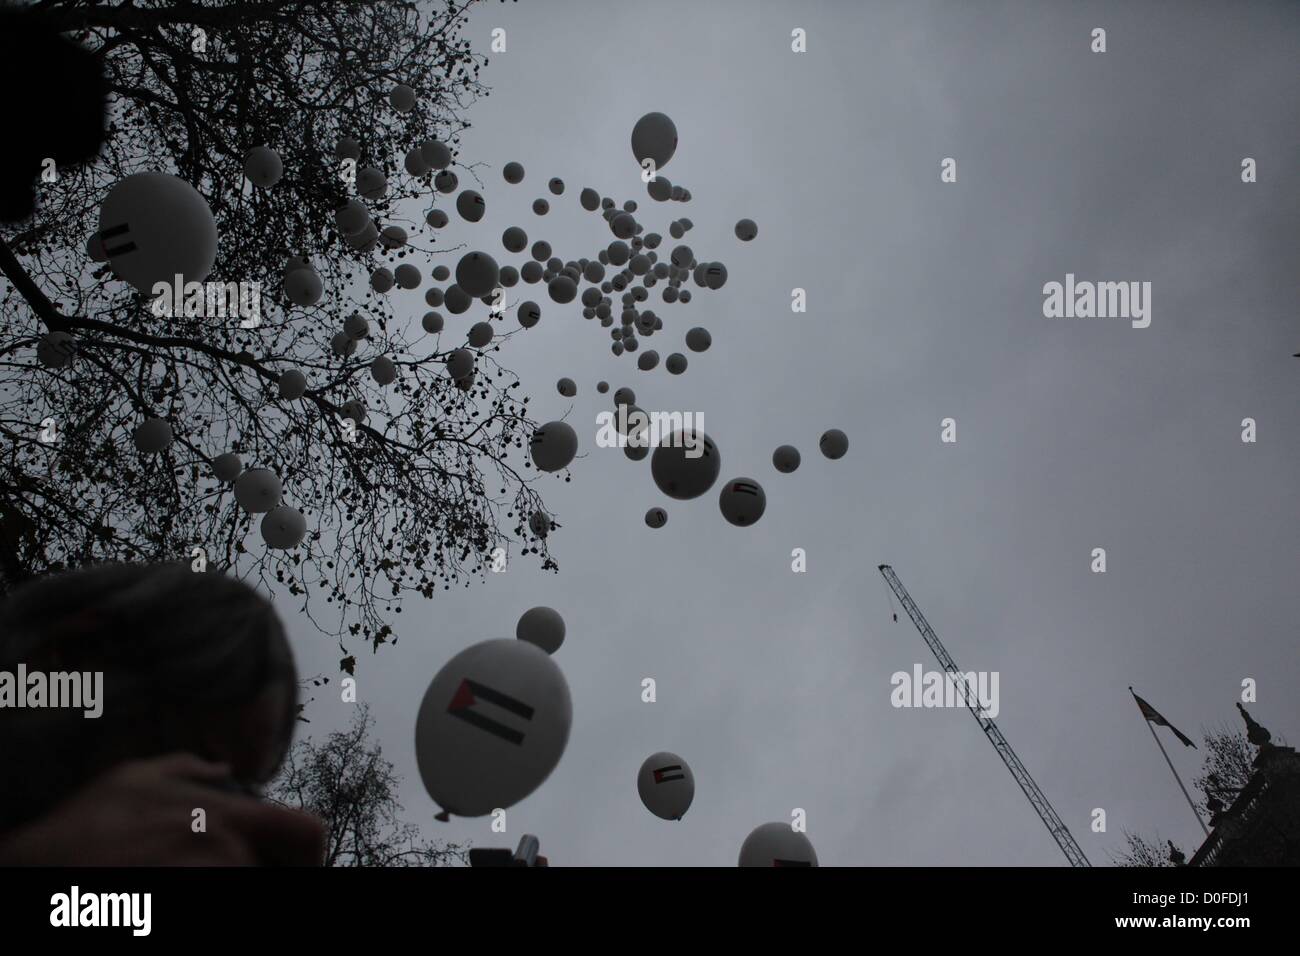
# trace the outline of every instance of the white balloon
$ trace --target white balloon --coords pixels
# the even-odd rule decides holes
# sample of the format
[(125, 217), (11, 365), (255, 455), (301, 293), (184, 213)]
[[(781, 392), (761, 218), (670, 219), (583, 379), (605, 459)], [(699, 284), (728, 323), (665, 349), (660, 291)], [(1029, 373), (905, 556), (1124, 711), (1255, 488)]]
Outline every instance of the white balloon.
[(345, 320), (343, 328), (345, 333), (351, 338), (359, 340), (368, 337), (369, 333), (369, 325), (368, 320), (356, 312), (352, 312)]
[(306, 390), (308, 380), (302, 371), (295, 369), (290, 369), (281, 374), (278, 381), (279, 396), (286, 400), (296, 400), (302, 397)]
[(789, 823), (773, 822), (757, 826), (745, 840), (739, 854), (739, 867), (818, 866), (817, 854), (805, 833), (794, 831)]
[(712, 262), (707, 265), (704, 272), (705, 282), (707, 286), (710, 290), (718, 290), (725, 284), (727, 277), (727, 271), (725, 265), (719, 262)]
[(363, 253), (368, 252), (374, 248), (378, 241), (379, 231), (373, 220), (369, 220), (360, 231), (352, 235), (345, 236), (345, 243), (351, 248)]
[(263, 468), (255, 468), (244, 471), (235, 481), (233, 490), (237, 504), (245, 510), (254, 513), (269, 512), (279, 504), (282, 492), (282, 482), (273, 471)]
[(438, 192), (445, 194), (450, 194), (456, 190), (459, 182), (458, 177), (454, 172), (448, 169), (442, 169), (434, 178), (434, 185)]
[(372, 222), (369, 212), (363, 204), (355, 199), (350, 199), (335, 212), (336, 225), (345, 237), (355, 236), (363, 230)]
[(246, 177), (257, 187), (265, 189), (273, 187), (283, 175), (283, 164), (278, 154), (267, 146), (255, 146), (246, 154), (244, 170)]
[(240, 456), (233, 452), (227, 452), (216, 457), (212, 462), (213, 475), (220, 481), (229, 483), (235, 480), (242, 471), (242, 462)]
[(530, 454), (534, 463), (539, 470), (549, 472), (558, 471), (566, 467), (573, 461), (578, 449), (578, 438), (576, 432), (567, 422), (553, 421), (540, 426), (534, 431), (529, 444)]
[(692, 770), (681, 757), (669, 752), (657, 752), (646, 759), (641, 766), (637, 778), (638, 793), (645, 807), (657, 817), (667, 820), (680, 820), (691, 806), (695, 791), (695, 784)]
[(552, 300), (559, 304), (567, 304), (573, 301), (577, 295), (577, 283), (567, 275), (554, 276), (549, 282), (547, 288), (548, 294)]
[(725, 519), (731, 524), (742, 527), (751, 525), (758, 521), (764, 513), (766, 504), (765, 492), (757, 482), (748, 478), (737, 478), (729, 481), (723, 486), (719, 499), (719, 507)]
[(43, 365), (50, 368), (63, 368), (68, 366), (75, 357), (78, 343), (74, 336), (64, 331), (50, 331), (37, 342), (36, 352), (38, 361)]
[(512, 226), (503, 231), (502, 238), (502, 243), (504, 248), (509, 252), (518, 254), (527, 248), (528, 242), (526, 231), (520, 227), (516, 226)]
[[(697, 431), (686, 437), (682, 431), (676, 431), (655, 449), (651, 458), (651, 473), (656, 486), (667, 496), (680, 500), (693, 499), (706, 493), (714, 484), (720, 471), (721, 460), (720, 453), (710, 437)], [(691, 438), (692, 448), (683, 447), (687, 437)]]
[(457, 284), (453, 282), (444, 292), (444, 304), (448, 311), (457, 315), (466, 312), (473, 304), (473, 297)]
[(689, 349), (696, 352), (704, 352), (711, 346), (711, 336), (709, 332), (702, 327), (695, 327), (688, 331), (686, 335), (686, 344)]
[(656, 169), (662, 169), (672, 158), (678, 144), (678, 137), (675, 125), (669, 117), (659, 112), (651, 112), (641, 117), (634, 126), (631, 137), (631, 147), (638, 164), (649, 158), (653, 160)]
[(422, 280), (420, 270), (412, 264), (408, 263), (398, 264), (394, 272), (394, 279), (398, 287), (407, 290), (417, 289)]
[(350, 399), (340, 407), (340, 411), (343, 417), (350, 419), (358, 426), (362, 425), (365, 421), (368, 415), (368, 410), (366, 405), (361, 399)]
[(157, 282), (173, 283), (178, 273), (185, 282), (206, 280), (215, 262), (218, 238), (216, 222), (206, 201), (190, 184), (177, 177), (162, 173), (146, 172), (127, 176), (112, 187), (101, 206), (98, 232), (114, 273), (142, 293), (151, 294)]
[(431, 168), (441, 170), (446, 168), (451, 163), (452, 157), (451, 151), (445, 144), (438, 140), (427, 140), (419, 146), (422, 156)]
[(561, 615), (551, 607), (539, 606), (528, 610), (517, 620), (516, 635), (518, 640), (526, 641), (539, 647), (548, 654), (554, 654), (563, 643), (566, 631), (565, 623)]
[(499, 268), (494, 258), (484, 252), (475, 251), (468, 253), (461, 258), (456, 267), (456, 283), (468, 296), (476, 298), (488, 295), (496, 288), (499, 280)]
[(525, 301), (518, 306), (517, 313), (517, 318), (522, 328), (530, 328), (536, 325), (540, 321), (541, 315), (541, 310), (537, 303), (530, 301)]
[(848, 441), (846, 434), (838, 429), (830, 429), (823, 434), (819, 442), (820, 449), (828, 459), (835, 460), (842, 458), (847, 451)]
[(415, 177), (419, 177), (428, 173), (431, 168), (422, 151), (419, 147), (414, 147), (406, 153), (404, 160), (404, 167), (409, 174)]
[(323, 297), (323, 282), (320, 276), (312, 268), (299, 268), (287, 274), (284, 280), (284, 290), (287, 298), (296, 305), (304, 307), (314, 305)]
[(566, 747), (573, 715), (568, 687), (561, 671), (543, 650), (525, 641), (500, 639), (478, 643), (456, 655), (435, 675), (421, 703), (415, 727), (415, 748), (421, 780), (433, 800), (447, 812), (471, 818), (517, 804), (544, 782), (559, 761)]
[(481, 221), (486, 211), (485, 201), (482, 195), (474, 190), (464, 190), (457, 196), (456, 205), (457, 210), (461, 217), (468, 222), (475, 223)]
[(378, 385), (385, 386), (390, 384), (395, 380), (397, 372), (396, 367), (392, 360), (386, 356), (378, 356), (372, 361), (370, 369), (372, 377)]
[(331, 341), (331, 350), (336, 356), (345, 358), (351, 356), (356, 352), (358, 345), (358, 340), (349, 335), (346, 331), (340, 331), (334, 335)]
[(294, 548), (303, 540), (306, 530), (305, 518), (297, 509), (282, 505), (266, 513), (261, 523), (261, 532), (263, 539), (269, 548), (282, 550)]
[(416, 102), (416, 93), (409, 85), (399, 84), (392, 89), (389, 95), (389, 101), (394, 110), (401, 113), (407, 113), (414, 109)]
[(158, 454), (169, 446), (173, 436), (171, 427), (166, 420), (159, 418), (151, 418), (146, 420), (135, 429), (133, 435), (134, 444), (139, 451), (144, 454)]
[(465, 379), (473, 373), (475, 366), (474, 353), (467, 349), (461, 348), (452, 351), (447, 357), (446, 364), (449, 374), (453, 380), (459, 381)]
[(773, 452), (773, 464), (778, 471), (784, 474), (793, 473), (799, 466), (801, 462), (801, 455), (793, 445), (781, 445)]
[(379, 200), (385, 195), (388, 185), (386, 174), (381, 170), (375, 167), (363, 167), (357, 171), (355, 181), (358, 194), (367, 199), (374, 200)]
[(396, 225), (389, 225), (380, 232), (380, 242), (385, 248), (392, 249), (399, 248), (407, 244), (408, 239), (408, 235), (405, 229)]

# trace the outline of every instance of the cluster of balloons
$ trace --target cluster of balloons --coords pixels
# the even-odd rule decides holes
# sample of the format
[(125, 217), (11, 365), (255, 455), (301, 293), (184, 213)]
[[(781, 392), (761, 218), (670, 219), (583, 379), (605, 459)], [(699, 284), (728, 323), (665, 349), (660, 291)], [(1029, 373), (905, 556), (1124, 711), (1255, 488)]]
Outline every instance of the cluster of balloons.
[[(572, 717), (568, 688), (551, 657), (565, 640), (565, 621), (555, 609), (539, 605), (526, 611), (516, 623), (516, 650), (508, 642), (486, 641), (458, 654), (432, 679), (416, 722), (417, 753), (424, 785), (445, 812), (479, 816), (522, 798), (542, 784), (560, 759)], [(430, 305), (446, 305), (455, 315), (468, 309), (474, 297), (489, 301), (493, 292), (519, 283), (544, 283), (550, 300), (561, 307), (579, 299), (584, 316), (610, 328), (614, 355), (637, 352), (639, 340), (664, 330), (664, 319), (644, 306), (654, 285), (663, 283), (661, 298), (668, 304), (691, 302), (690, 280), (701, 289), (716, 290), (726, 285), (727, 269), (721, 262), (702, 260), (683, 242), (660, 251), (664, 237), (644, 229), (634, 200), (621, 205), (587, 187), (577, 197), (584, 210), (601, 213), (614, 238), (592, 258), (563, 261), (544, 238), (531, 240), (525, 227), (513, 224), (501, 234), (506, 254), (527, 257), (516, 269), (481, 251), (467, 252), (456, 266), (454, 283), (427, 296)], [(654, 450), (629, 444), (625, 451), (634, 461), (650, 457), (650, 473), (659, 492), (679, 502), (702, 497), (719, 482), (722, 460), (717, 444), (707, 433), (683, 430), (667, 437)], [(662, 750), (647, 757), (637, 773), (637, 791), (646, 810), (664, 820), (681, 820), (693, 802), (696, 781), (690, 765), (677, 754)], [(686, 202), (691, 195), (658, 173), (674, 157), (678, 143), (676, 127), (667, 115), (651, 112), (636, 122), (631, 138), (634, 158), (655, 173), (646, 185), (652, 200)], [(740, 850), (740, 866), (816, 866), (817, 856), (806, 835), (783, 823), (769, 823), (752, 830)], [(533, 465), (545, 473), (568, 468), (578, 452), (578, 434), (564, 421), (550, 421), (535, 429), (527, 445)], [(736, 477), (722, 483), (718, 500), (722, 517), (736, 526), (754, 525), (766, 510), (766, 494), (755, 478)], [(847, 453), (847, 436), (836, 428), (823, 433), (818, 446), (829, 460)], [(482, 219), (483, 198), (467, 190), (456, 199), (457, 212), (468, 222)], [(780, 445), (771, 458), (778, 473), (794, 473), (802, 460), (795, 446)], [(712, 335), (697, 325), (684, 333), (686, 350), (700, 354), (711, 348)], [(449, 373), (456, 377), (470, 373), (475, 355), (468, 349), (457, 349), (448, 358)], [(543, 311), (536, 301), (524, 300), (515, 309), (521, 328), (537, 326)], [(639, 412), (634, 391), (626, 386), (614, 390), (615, 411)], [(526, 180), (524, 165), (514, 160), (503, 167), (503, 179), (514, 186)], [(668, 511), (656, 505), (645, 512), (645, 524), (654, 530), (666, 526)], [(748, 218), (736, 222), (734, 233), (744, 243), (757, 238), (757, 224)], [(530, 531), (544, 539), (553, 525), (540, 510), (529, 518)], [(674, 376), (687, 370), (686, 355), (675, 351), (661, 363)], [(659, 352), (647, 348), (638, 354), (638, 368), (648, 371), (660, 366)], [(555, 383), (560, 397), (575, 398), (579, 386), (566, 375)], [(694, 225), (683, 216), (669, 226), (670, 237), (679, 241)], [(443, 331), (442, 315), (431, 311), (422, 322), (427, 332)], [(546, 184), (551, 197), (565, 195), (565, 181), (555, 176)], [(549, 200), (539, 197), (532, 206), (539, 216), (549, 212)], [(480, 347), (491, 339), (490, 328), (480, 343), (470, 329), (470, 346)], [(610, 383), (600, 380), (595, 391), (608, 394)], [(636, 433), (624, 416), (619, 427)]]
[[(425, 787), (444, 812), (478, 817), (524, 799), (546, 780), (563, 755), (573, 720), (567, 681), (552, 657), (565, 642), (565, 621), (555, 609), (539, 605), (520, 615), (514, 640), (486, 640), (456, 653), (434, 676), (419, 707), (415, 731), (418, 766)], [(636, 354), (638, 370), (684, 374), (690, 353), (708, 352), (713, 336), (700, 325), (685, 330), (683, 350), (661, 355), (641, 342), (665, 331), (665, 318), (647, 305), (655, 288), (664, 307), (690, 305), (695, 290), (718, 291), (728, 282), (727, 265), (700, 255), (684, 239), (694, 225), (685, 215), (670, 221), (666, 237), (648, 229), (632, 198), (621, 204), (589, 187), (577, 191), (580, 206), (602, 217), (612, 238), (590, 257), (564, 260), (547, 241), (514, 224), (501, 233), (502, 246), (515, 265), (480, 249), (464, 253), (453, 269), (434, 267), (421, 327), (436, 336), (447, 328), (441, 309), (459, 316), (480, 299), (499, 317), (505, 289), (542, 283), (551, 304), (580, 307), (583, 317), (608, 330), (613, 355)], [(177, 176), (140, 172), (115, 184), (102, 203), (98, 230), (87, 242), (87, 254), (143, 293), (161, 282), (204, 280), (216, 262), (216, 222), (201, 195)], [(307, 534), (303, 513), (283, 502), (282, 480), (269, 468), (248, 468), (233, 450), (211, 460), (213, 477), (230, 486), (237, 506), (262, 517), (261, 534), (269, 549), (293, 549)], [(683, 430), (654, 447), (630, 445), (624, 450), (634, 461), (649, 457), (651, 477), (660, 493), (678, 502), (699, 498), (718, 485), (722, 462), (717, 444), (706, 433)], [(406, 248), (410, 239), (404, 227), (381, 224), (368, 206), (388, 196), (389, 177), (376, 165), (356, 168), (355, 194), (333, 213), (341, 240), (358, 253)], [(630, 144), (652, 202), (690, 202), (691, 191), (661, 174), (678, 150), (678, 131), (670, 116), (652, 111), (634, 123)], [(637, 792), (647, 810), (663, 820), (681, 820), (693, 803), (696, 777), (685, 759), (663, 750), (647, 757), (637, 772)], [(406, 152), (402, 167), (415, 178), (431, 177), (435, 193), (450, 196), (458, 219), (477, 224), (486, 214), (486, 199), (475, 189), (460, 190), (449, 146), (431, 138)], [(807, 837), (783, 823), (768, 823), (750, 833), (739, 852), (741, 866), (817, 865), (816, 855)], [(535, 468), (554, 473), (569, 467), (578, 454), (578, 433), (563, 420), (536, 427), (527, 444)], [(721, 483), (717, 503), (725, 520), (741, 528), (756, 523), (766, 511), (766, 493), (757, 479), (738, 475)], [(312, 307), (324, 298), (324, 281), (309, 258), (289, 255), (281, 272), (284, 298), (295, 307)], [(448, 351), (444, 360), (450, 380), (467, 391), (476, 376), (478, 353), (496, 338), (490, 320), (470, 326), (463, 346)], [(245, 154), (243, 174), (255, 190), (273, 190), (285, 172), (277, 151), (259, 144)], [(368, 282), (376, 294), (421, 288), (425, 278), (416, 264), (375, 267)], [(37, 360), (50, 369), (66, 368), (75, 358), (78, 341), (67, 332), (50, 332), (37, 342)], [(353, 311), (329, 342), (337, 358), (349, 359), (370, 336), (370, 321)], [(147, 418), (134, 430), (133, 441), (141, 455), (160, 455), (173, 441), (172, 426), (163, 418)], [(279, 398), (293, 402), (306, 396), (309, 382), (301, 369), (287, 368), (277, 379)], [(415, 110), (419, 98), (411, 85), (394, 85), (387, 103), (401, 115)], [(370, 361), (370, 376), (382, 387), (397, 380), (397, 362), (381, 354)], [(844, 457), (849, 443), (842, 430), (829, 429), (818, 442), (825, 458)], [(782, 444), (771, 455), (774, 469), (786, 475), (801, 467), (798, 448)], [(543, 316), (538, 300), (525, 299), (514, 310), (521, 329), (535, 328)], [(347, 136), (337, 142), (335, 157), (360, 162), (361, 143)], [(369, 412), (359, 397), (341, 405), (339, 412), (360, 426)], [(532, 534), (544, 539), (554, 527), (548, 515), (538, 510), (527, 519)], [(754, 220), (742, 217), (733, 228), (738, 241), (752, 242), (759, 232)], [(633, 391), (625, 386), (614, 391), (615, 410), (638, 411)], [(526, 177), (522, 163), (511, 161), (501, 171), (506, 184), (519, 185)], [(644, 514), (648, 528), (664, 528), (669, 513), (657, 505)], [(424, 218), (433, 230), (449, 225), (448, 211), (433, 207)], [(562, 376), (555, 385), (562, 398), (577, 396), (575, 379)], [(564, 179), (553, 177), (545, 184), (550, 198), (567, 194)], [(538, 217), (549, 213), (551, 200), (539, 196), (531, 206)], [(596, 392), (606, 394), (611, 385), (601, 380)]]

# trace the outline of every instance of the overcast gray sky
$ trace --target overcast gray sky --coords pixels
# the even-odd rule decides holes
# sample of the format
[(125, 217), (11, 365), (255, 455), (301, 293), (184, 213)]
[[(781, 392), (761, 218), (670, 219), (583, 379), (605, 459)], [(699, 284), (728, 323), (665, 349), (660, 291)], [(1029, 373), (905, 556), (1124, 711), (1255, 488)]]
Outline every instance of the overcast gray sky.
[[(483, 162), (487, 216), (475, 226), (454, 219), (448, 236), (507, 260), (500, 231), (518, 223), (565, 259), (593, 256), (614, 237), (577, 203), (582, 186), (637, 203), (648, 232), (688, 215), (696, 257), (728, 265), (728, 285), (685, 306), (651, 302), (666, 326), (642, 346), (677, 352), (688, 327), (706, 325), (715, 343), (678, 378), (610, 355), (608, 331), (532, 288), (545, 317), (498, 356), (523, 377), (539, 421), (569, 415), (586, 457), (540, 485), (563, 527), (551, 537), (559, 575), (518, 559), (506, 573), (407, 609), (400, 644), (360, 658), (360, 697), (372, 705), (385, 751), (403, 773), (406, 813), (423, 824), (436, 809), (421, 787), (413, 756), (414, 716), (432, 674), (469, 643), (513, 635), (518, 614), (538, 603), (560, 610), (569, 632), (556, 658), (571, 687), (575, 720), (566, 755), (546, 784), (508, 813), (508, 835), (490, 834), (488, 818), (427, 825), (435, 836), (503, 847), (533, 831), (555, 865), (732, 865), (749, 830), (803, 807), (822, 865), (1062, 865), (1064, 858), (967, 712), (892, 708), (890, 674), (936, 663), (906, 617), (894, 624), (877, 564), (891, 563), (961, 667), (1000, 672), (1000, 726), (1095, 865), (1123, 845), (1122, 827), (1197, 847), (1201, 834), (1127, 692), (1129, 683), (1188, 735), (1231, 721), (1243, 677), (1259, 681), (1254, 715), (1277, 734), (1300, 739), (1300, 591), (1297, 278), (1300, 146), (1300, 8), (1293, 3), (946, 3), (528, 0), (478, 7), (467, 36), (485, 54), (497, 26), (509, 44), (483, 71), (493, 94), (472, 107), (462, 160)], [(635, 388), (641, 407), (701, 412), (729, 477), (753, 476), (767, 489), (767, 513), (754, 528), (733, 528), (718, 514), (716, 489), (697, 501), (673, 502), (656, 491), (647, 465), (594, 445), (598, 379)], [(1044, 318), (1042, 285), (1066, 277), (1152, 282), (1152, 322)], [(664, 175), (692, 190), (690, 204), (650, 202), (628, 144), (633, 122), (648, 110), (671, 115), (681, 142)], [(698, 794), (683, 822), (662, 822), (640, 805), (634, 777), (644, 757), (674, 750), (693, 766)], [(334, 674), (338, 648), (294, 620), (301, 670)], [(309, 708), (313, 735), (347, 723), (351, 708), (326, 691)], [(849, 455), (834, 463), (817, 453), (818, 435), (833, 426), (850, 435)], [(787, 477), (772, 468), (771, 450), (785, 442), (803, 451), (803, 467)], [(1172, 758), (1190, 785), (1201, 758), (1162, 730)], [(758, 239), (741, 244), (731, 230), (741, 216), (758, 221)], [(499, 168), (511, 159), (527, 167), (523, 185), (505, 185)], [(651, 532), (641, 517), (654, 504), (669, 510), (668, 526)], [(1107, 549), (1108, 573), (1090, 573), (1092, 548)], [(808, 313), (791, 313), (791, 288), (807, 289)], [(1257, 160), (1259, 182), (1240, 182), (1241, 158)], [(958, 160), (958, 182), (938, 181), (943, 158)], [(640, 702), (642, 678), (657, 679), (658, 703)], [(1108, 52), (1089, 52), (1092, 28), (1106, 28)], [(1107, 810), (1108, 833), (1089, 831), (1092, 808)], [(1258, 421), (1258, 443), (1240, 441), (1242, 418)], [(956, 419), (958, 442), (940, 443), (942, 418)], [(807, 549), (808, 573), (791, 573), (794, 547)], [(576, 400), (556, 394), (559, 376), (579, 383)], [(807, 30), (807, 53), (790, 52), (793, 28)], [(544, 184), (558, 174), (569, 190), (553, 198)], [(553, 201), (544, 219), (529, 210), (538, 195)]]

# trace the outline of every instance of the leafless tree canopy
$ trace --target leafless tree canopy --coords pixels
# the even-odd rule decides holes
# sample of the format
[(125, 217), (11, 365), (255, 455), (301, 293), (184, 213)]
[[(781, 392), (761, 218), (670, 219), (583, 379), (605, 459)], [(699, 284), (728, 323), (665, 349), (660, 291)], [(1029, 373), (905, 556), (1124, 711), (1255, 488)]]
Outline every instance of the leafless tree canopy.
[[(1257, 750), (1247, 741), (1246, 733), (1227, 725), (1205, 731), (1203, 738), (1204, 757), (1201, 770), (1194, 782), (1198, 798), (1196, 802), (1198, 812), (1208, 820), (1212, 814), (1207, 804), (1210, 799), (1217, 799), (1224, 808), (1231, 807), (1238, 793), (1250, 781)], [(1167, 844), (1159, 840), (1150, 840), (1137, 833), (1124, 830), (1125, 848), (1114, 858), (1116, 865), (1137, 867), (1172, 865)], [(1181, 848), (1189, 860), (1195, 848)]]
[[(346, 655), (349, 635), (377, 645), (393, 640), (402, 598), (468, 582), (485, 570), (496, 547), (536, 553), (545, 568), (556, 567), (526, 522), (542, 506), (530, 483), (525, 443), (532, 428), (518, 381), (494, 360), (505, 334), (480, 359), (473, 387), (462, 391), (445, 375), (444, 358), (457, 345), (422, 332), (423, 297), (416, 292), (371, 293), (365, 279), (378, 264), (412, 260), (426, 276), (439, 260), (454, 268), (453, 247), (434, 242), (422, 218), (435, 197), (429, 176), (411, 177), (402, 166), (407, 150), (432, 137), (457, 147), (464, 109), (481, 94), (481, 59), (460, 36), (466, 3), (435, 11), (401, 0), (283, 0), (105, 3), (47, 0), (39, 5), (57, 26), (101, 57), (110, 90), (107, 143), (95, 163), (59, 170), (57, 182), (41, 185), (35, 216), (0, 236), (4, 317), (0, 335), (0, 576), (5, 582), (98, 559), (183, 559), (202, 546), (211, 565), (292, 594), (320, 629), (337, 636)], [(216, 216), (220, 239), (213, 281), (262, 283), (261, 326), (241, 329), (238, 317), (157, 317), (149, 301), (87, 255), (106, 191), (123, 176), (146, 169), (174, 173), (197, 187)], [(308, 516), (308, 539), (291, 551), (267, 551), (252, 516), (236, 507), (229, 487), (212, 477), (211, 460), (233, 449), (248, 467), (269, 467), (283, 479), (286, 501)], [(391, 184), (384, 200), (368, 204), (379, 225), (401, 224), (412, 236), (404, 249), (356, 252), (337, 233), (333, 212), (355, 192), (342, 178), (334, 147), (344, 135), (361, 142), (361, 164), (382, 168)], [(288, 255), (309, 256), (327, 290), (318, 307), (293, 307), (282, 293), (282, 272)], [(270, 190), (255, 189), (243, 175), (245, 153), (266, 144), (283, 157), (285, 176)], [(34, 346), (51, 329), (75, 335), (78, 356), (63, 370), (40, 365)], [(170, 422), (175, 440), (162, 455), (141, 456), (131, 442), (134, 428), (154, 415)], [(334, 356), (329, 341), (353, 310), (370, 319), (371, 336), (351, 359)], [(292, 367), (308, 375), (309, 391), (295, 403), (278, 398), (278, 376)], [(369, 416), (349, 443), (339, 409), (352, 398), (364, 401)], [(386, 97), (397, 82), (415, 88), (419, 106), (405, 115), (391, 110)], [(368, 372), (378, 354), (396, 362), (398, 381), (381, 389)], [(58, 440), (42, 441), (43, 423), (52, 424)]]
[(439, 844), (422, 838), (418, 826), (401, 818), (403, 808), (397, 798), (400, 780), (370, 735), (374, 723), (367, 706), (359, 705), (349, 730), (331, 732), (323, 743), (317, 744), (309, 738), (297, 741), (267, 796), (280, 805), (310, 811), (325, 822), (327, 829), (326, 866), (432, 866), (466, 862), (462, 846)]

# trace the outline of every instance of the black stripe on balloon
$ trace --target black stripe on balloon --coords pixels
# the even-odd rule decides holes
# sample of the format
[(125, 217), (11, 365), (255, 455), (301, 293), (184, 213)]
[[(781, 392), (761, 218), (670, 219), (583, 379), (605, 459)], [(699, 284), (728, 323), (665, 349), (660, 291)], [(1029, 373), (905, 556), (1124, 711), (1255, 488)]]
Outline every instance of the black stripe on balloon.
[(672, 765), (654, 770), (655, 783), (659, 783), (686, 778), (683, 773), (670, 773), (670, 771), (679, 771), (682, 769), (681, 765)]
[(527, 705), (521, 701), (467, 678), (466, 683), (475, 696), (515, 714), (527, 720), (531, 720), (534, 714), (534, 708)]
[(522, 732), (468, 709), (451, 711), (453, 716), (463, 720), (478, 728), (493, 734), (511, 743), (518, 745), (522, 744), (525, 736)]

